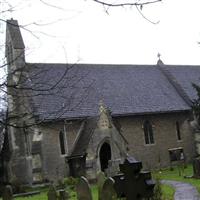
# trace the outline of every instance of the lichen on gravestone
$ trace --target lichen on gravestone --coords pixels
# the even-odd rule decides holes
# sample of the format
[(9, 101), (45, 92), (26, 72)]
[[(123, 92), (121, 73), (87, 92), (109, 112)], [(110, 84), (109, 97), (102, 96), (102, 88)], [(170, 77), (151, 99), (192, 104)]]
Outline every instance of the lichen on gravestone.
[(79, 200), (92, 200), (92, 195), (90, 186), (87, 179), (86, 178), (82, 176), (76, 186), (77, 198)]
[(97, 180), (98, 194), (98, 198), (99, 200), (103, 200), (101, 196), (102, 190), (103, 185), (106, 179), (104, 172), (100, 171), (101, 172), (98, 172), (97, 176)]
[(64, 190), (60, 190), (59, 193), (59, 200), (68, 200), (69, 199), (69, 195), (68, 192), (63, 189)]
[(53, 184), (51, 184), (49, 188), (49, 190), (47, 194), (48, 198), (48, 200), (57, 200), (57, 193), (55, 188)]
[(13, 195), (12, 188), (10, 185), (7, 185), (7, 187), (6, 185), (2, 196), (2, 200), (12, 200), (13, 199)]
[(104, 183), (102, 188), (101, 199), (104, 200), (117, 200), (117, 194), (114, 188), (114, 183), (115, 183), (114, 179), (110, 178), (108, 178)]

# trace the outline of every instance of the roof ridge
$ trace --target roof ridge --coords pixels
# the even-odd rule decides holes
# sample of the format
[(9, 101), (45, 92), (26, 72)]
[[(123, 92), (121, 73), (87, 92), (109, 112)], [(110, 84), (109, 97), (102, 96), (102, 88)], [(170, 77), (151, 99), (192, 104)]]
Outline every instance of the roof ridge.
[(119, 66), (134, 67), (141, 67), (139, 66), (144, 67), (144, 66), (147, 67), (156, 67), (156, 64), (113, 64), (107, 63), (109, 64), (103, 63), (52, 63), (54, 62), (47, 63), (37, 62), (39, 63), (33, 62), (34, 63), (26, 62), (27, 65), (67, 65), (82, 66), (80, 65), (89, 66), (96, 66), (101, 67), (105, 66), (112, 67), (118, 66), (121, 67)]

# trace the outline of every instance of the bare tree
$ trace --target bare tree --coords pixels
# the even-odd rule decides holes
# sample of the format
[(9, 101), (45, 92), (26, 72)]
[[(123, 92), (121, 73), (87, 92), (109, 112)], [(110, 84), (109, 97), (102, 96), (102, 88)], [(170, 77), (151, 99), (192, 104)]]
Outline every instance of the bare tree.
[[(8, 102), (16, 107), (8, 110), (9, 113), (8, 116), (12, 116), (12, 120), (19, 118), (27, 118), (27, 117), (31, 120), (33, 117), (33, 113), (24, 101), (28, 102), (29, 101), (37, 96), (49, 96), (58, 95), (61, 99), (65, 99), (65, 102), (63, 102), (64, 107), (57, 109), (57, 118), (61, 117), (65, 109), (69, 108), (73, 98), (72, 95), (75, 96), (75, 92), (68, 96), (70, 97), (66, 101), (66, 96), (62, 96), (61, 91), (63, 92), (63, 88), (69, 87), (71, 88), (78, 84), (84, 77), (79, 78), (77, 80), (74, 74), (69, 75), (72, 77), (67, 76), (74, 70), (76, 64), (72, 64), (66, 65), (64, 70), (60, 76), (55, 81), (50, 83), (46, 80), (44, 81), (41, 77), (49, 74), (49, 69), (46, 68), (41, 70), (39, 67), (33, 65), (27, 67), (25, 60), (25, 56), (24, 51), (17, 52), (17, 55), (14, 55), (13, 50), (9, 43), (11, 42), (7, 40), (6, 45), (6, 60), (4, 57), (4, 64), (2, 61), (0, 68), (5, 70), (6, 74), (1, 80), (0, 87), (1, 94), (1, 99), (2, 104)], [(156, 3), (161, 2), (161, 0), (149, 0), (143, 1), (129, 0), (125, 0), (117, 2), (102, 0), (92, 0), (95, 2), (106, 7), (106, 11), (110, 7), (122, 7), (127, 6), (131, 7), (134, 6), (142, 10), (143, 6), (150, 5)], [(26, 25), (19, 25), (11, 21), (7, 21), (3, 18), (0, 18), (0, 22), (6, 24), (14, 31), (19, 28), (24, 30), (30, 33), (33, 37), (38, 38), (37, 34), (36, 34), (28, 28), (28, 25), (34, 24), (35, 25), (41, 25), (36, 22)], [(1, 13), (14, 12), (18, 5), (11, 5), (8, 1), (4, 0), (3, 3), (7, 5), (4, 10), (1, 11)], [(48, 6), (52, 7), (56, 9), (63, 9), (60, 7), (52, 4), (47, 0), (40, 0), (40, 2)], [(25, 126), (24, 124), (18, 125), (14, 124), (11, 125), (17, 127)], [(11, 114), (11, 109), (13, 113), (18, 113), (17, 117)], [(51, 115), (55, 115), (56, 111), (54, 109), (54, 113), (51, 113)], [(83, 100), (78, 100), (77, 105)], [(45, 99), (41, 98), (41, 103)], [(22, 38), (17, 38), (18, 40), (22, 40)], [(33, 72), (29, 69), (34, 69)], [(19, 99), (21, 101), (19, 104)], [(71, 80), (67, 81), (66, 79)], [(10, 101), (14, 101), (14, 103)], [(21, 110), (19, 113), (19, 109)]]
[(101, 0), (92, 0), (95, 2), (100, 4), (104, 6), (115, 7), (122, 7), (127, 6), (131, 7), (134, 6), (138, 6), (142, 7), (146, 5), (157, 3), (163, 1), (161, 0), (157, 0), (137, 1), (132, 0), (128, 1), (129, 0), (124, 0), (116, 2), (117, 1)]
[[(49, 99), (59, 100), (59, 104), (63, 105), (60, 107), (52, 103), (52, 107), (51, 111), (46, 114), (45, 119), (57, 119), (61, 118), (64, 113), (70, 110), (74, 109), (74, 106), (78, 106), (83, 100), (87, 95), (87, 90), (90, 84), (90, 82), (81, 95), (79, 93), (79, 101), (76, 101), (76, 104), (72, 103), (75, 99), (76, 93), (79, 87), (79, 83), (84, 80), (87, 74), (79, 74), (79, 68), (76, 67), (76, 63), (72, 64), (62, 64), (58, 65), (50, 64), (43, 64), (25, 63), (25, 56), (23, 40), (19, 31), (19, 26), (15, 20), (8, 20), (7, 23), (8, 30), (11, 31), (10, 35), (15, 39), (15, 38), (19, 39), (17, 41), (13, 41), (8, 38), (6, 42), (7, 73), (7, 80), (1, 84), (1, 87), (8, 88), (3, 91), (7, 93), (9, 107), (8, 111), (8, 115), (13, 123), (9, 123), (10, 126), (21, 128), (25, 126), (29, 127), (37, 123), (43, 122), (43, 119), (39, 119), (37, 122), (32, 120), (35, 119), (34, 109), (38, 109), (36, 107), (47, 104), (46, 100)], [(16, 123), (20, 117), (20, 121), (26, 121), (26, 124), (22, 123)], [(66, 96), (65, 90), (68, 90), (68, 95)]]
[[(5, 126), (5, 131), (0, 140), (5, 140), (4, 141), (4, 152), (10, 154), (9, 150), (8, 134), (5, 133), (9, 132), (13, 134), (13, 135), (21, 137), (22, 142), (18, 142), (24, 150), (22, 154), (23, 159), (31, 154), (29, 140), (30, 135), (35, 131), (35, 127), (48, 121), (63, 120), (65, 124), (66, 113), (70, 113), (76, 109), (81, 108), (82, 103), (86, 100), (93, 88), (93, 80), (88, 80), (87, 76), (89, 72), (80, 70), (76, 63), (72, 64), (50, 64), (28, 63), (25, 60), (25, 46), (20, 31), (21, 28), (36, 38), (40, 38), (29, 27), (29, 25), (33, 24), (37, 26), (43, 25), (35, 21), (26, 25), (19, 25), (14, 19), (8, 20), (2, 16), (6, 13), (16, 11), (17, 5), (9, 4), (9, 1), (1, 0), (1, 2), (7, 5), (5, 9), (0, 11), (0, 23), (4, 30), (6, 24), (7, 27), (6, 34), (7, 38), (5, 43), (1, 44), (1, 46), (5, 45), (5, 57), (3, 57), (0, 65), (0, 69), (4, 70), (4, 75), (0, 81), (0, 100), (1, 104), (4, 104), (4, 111), (0, 117), (0, 125)], [(109, 3), (105, 1), (93, 0), (95, 2), (103, 5), (107, 13), (109, 7), (113, 7), (134, 6), (141, 11), (143, 6), (159, 2), (162, 0), (147, 1), (143, 2), (139, 1), (130, 1), (126, 0), (120, 3)], [(59, 10), (63, 9), (52, 4), (47, 0), (40, 0), (41, 3)], [(9, 160), (9, 155), (5, 153), (3, 157), (0, 155), (2, 162)], [(0, 149), (2, 149), (2, 142), (0, 141)], [(18, 158), (18, 153), (16, 153), (15, 158)], [(55, 21), (51, 23), (57, 23)]]

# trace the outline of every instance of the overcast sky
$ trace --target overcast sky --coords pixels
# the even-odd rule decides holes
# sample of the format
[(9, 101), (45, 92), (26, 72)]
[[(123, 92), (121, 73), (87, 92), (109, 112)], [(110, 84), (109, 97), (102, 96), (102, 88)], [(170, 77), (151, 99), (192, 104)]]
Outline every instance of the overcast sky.
[[(135, 7), (117, 8), (108, 8), (108, 15), (102, 5), (96, 3), (91, 0), (44, 0), (47, 2), (60, 8), (54, 8), (41, 3), (40, 0), (10, 0), (10, 3), (16, 6), (15, 11), (11, 13), (5, 13), (3, 17), (8, 19), (12, 17), (18, 20), (19, 24), (23, 25), (27, 25), (34, 22), (41, 25), (28, 25), (26, 28), (32, 31), (33, 35), (27, 31), (22, 30), (22, 32), (26, 48), (26, 58), (27, 62), (63, 62), (98, 63), (135, 64), (156, 64), (158, 51), (164, 63), (169, 64), (196, 64), (200, 65), (200, 46), (197, 41), (200, 41), (200, 0), (165, 0), (161, 3), (145, 6), (142, 11), (145, 16), (151, 21), (160, 23), (155, 25), (144, 19), (139, 13)], [(48, 23), (50, 25), (42, 25)]]

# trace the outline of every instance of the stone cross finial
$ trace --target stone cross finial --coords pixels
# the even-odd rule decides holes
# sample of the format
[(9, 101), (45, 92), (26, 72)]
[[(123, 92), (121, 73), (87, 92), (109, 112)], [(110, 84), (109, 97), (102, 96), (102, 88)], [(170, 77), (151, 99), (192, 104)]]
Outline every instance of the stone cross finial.
[(157, 56), (160, 61), (161, 56), (162, 55), (158, 52)]
[(101, 101), (100, 99), (99, 104), (99, 113), (105, 112), (106, 110), (105, 106), (102, 99)]

